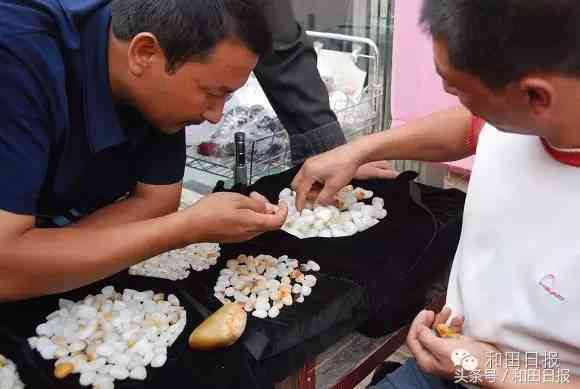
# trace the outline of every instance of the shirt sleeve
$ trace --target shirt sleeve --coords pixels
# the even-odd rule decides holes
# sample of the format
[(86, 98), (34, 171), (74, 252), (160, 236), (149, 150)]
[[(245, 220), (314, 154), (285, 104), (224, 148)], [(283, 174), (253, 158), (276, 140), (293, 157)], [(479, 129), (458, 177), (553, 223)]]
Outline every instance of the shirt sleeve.
[(45, 179), (50, 149), (50, 115), (47, 107), (50, 106), (46, 91), (42, 86), (30, 63), (25, 63), (12, 53), (0, 47), (0, 183), (0, 209), (17, 214), (35, 215), (37, 208), (38, 199)]
[(476, 116), (472, 116), (471, 125), (467, 136), (466, 143), (469, 150), (471, 154), (475, 154), (476, 152), (479, 136), (485, 124), (484, 120)]
[(264, 11), (270, 24), (274, 43), (274, 51), (260, 57), (255, 73), (264, 91), (282, 123), (288, 132), (290, 137), (292, 159), (294, 163), (300, 163), (309, 157), (329, 150), (347, 142), (335, 114), (330, 107), (328, 92), (318, 72), (316, 53), (310, 40), (296, 20), (289, 0), (264, 1)]
[(152, 185), (170, 185), (182, 181), (185, 169), (186, 155), (185, 130), (182, 130), (175, 134), (171, 135), (164, 134), (156, 130), (151, 130), (138, 147), (137, 152), (137, 177), (139, 182)]

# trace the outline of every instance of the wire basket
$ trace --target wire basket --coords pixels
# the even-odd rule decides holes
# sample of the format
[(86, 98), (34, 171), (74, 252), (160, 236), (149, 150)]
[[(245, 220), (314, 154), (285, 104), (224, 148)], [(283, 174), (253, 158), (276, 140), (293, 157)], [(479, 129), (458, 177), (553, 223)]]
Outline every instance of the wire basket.
[[(371, 39), (339, 34), (308, 31), (307, 33), (312, 39), (327, 41), (333, 41), (332, 47), (338, 47), (353, 56), (353, 60), (367, 71), (366, 86), (360, 91), (338, 91), (338, 98), (332, 99), (331, 107), (336, 114), (339, 122), (343, 129), (347, 141), (351, 141), (359, 136), (381, 131), (382, 119), (383, 95), (382, 80), (380, 74), (380, 58), (378, 46)], [(248, 184), (251, 184), (261, 177), (278, 173), (286, 170), (291, 167), (291, 159), (289, 138), (287, 133), (276, 117), (276, 129), (272, 133), (246, 142), (247, 172)], [(187, 159), (186, 163), (188, 167), (217, 176), (225, 180), (227, 185), (232, 185), (234, 178), (235, 161), (232, 150), (231, 155), (211, 156), (201, 154), (198, 149), (199, 144), (187, 144)], [(253, 123), (244, 123), (245, 128), (251, 127)]]
[[(247, 165), (248, 169), (248, 184), (255, 182), (258, 178), (278, 173), (288, 169), (291, 165), (289, 138), (287, 133), (277, 119), (273, 119), (278, 123), (277, 130), (270, 135), (247, 141), (246, 142), (246, 153), (248, 157)], [(234, 178), (235, 159), (233, 155), (223, 156), (209, 156), (200, 154), (198, 150), (198, 145), (188, 145), (186, 165), (191, 168), (218, 176), (226, 180), (230, 185)]]

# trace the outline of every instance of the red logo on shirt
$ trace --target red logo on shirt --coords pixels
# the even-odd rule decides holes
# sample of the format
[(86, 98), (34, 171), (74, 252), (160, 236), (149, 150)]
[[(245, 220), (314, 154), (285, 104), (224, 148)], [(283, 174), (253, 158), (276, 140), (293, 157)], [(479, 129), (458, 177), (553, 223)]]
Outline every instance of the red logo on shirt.
[(543, 289), (551, 295), (558, 299), (558, 300), (563, 301), (566, 299), (555, 290), (556, 282), (556, 276), (553, 274), (549, 274), (540, 279), (539, 284)]

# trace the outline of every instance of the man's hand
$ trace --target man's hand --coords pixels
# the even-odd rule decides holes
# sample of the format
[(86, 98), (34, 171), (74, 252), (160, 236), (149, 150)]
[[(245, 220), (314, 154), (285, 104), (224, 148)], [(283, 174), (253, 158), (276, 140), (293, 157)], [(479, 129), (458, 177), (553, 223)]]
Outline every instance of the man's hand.
[[(498, 349), (489, 344), (477, 341), (464, 335), (457, 338), (440, 338), (433, 332), (432, 328), (438, 324), (446, 323), (451, 315), (451, 311), (446, 307), (442, 312), (437, 315), (431, 311), (424, 311), (420, 312), (411, 325), (407, 339), (407, 344), (422, 371), (426, 373), (431, 374), (447, 379), (453, 379), (454, 377), (456, 368), (452, 360), (452, 354), (458, 350), (465, 350), (479, 362), (478, 369), (484, 369), (486, 359), (489, 353), (499, 353)], [(451, 328), (456, 332), (460, 333), (463, 325), (463, 317), (456, 317), (451, 322)]]
[[(349, 145), (344, 145), (323, 154), (318, 155), (307, 160), (295, 177), (291, 185), (297, 194), (296, 199), (296, 205), (298, 210), (302, 210), (308, 197), (313, 198), (315, 202), (325, 205), (333, 203), (338, 192), (351, 181), (361, 164)], [(317, 192), (312, 195), (312, 191)]]
[(189, 222), (192, 226), (192, 231), (202, 231), (200, 237), (196, 237), (198, 241), (229, 243), (249, 240), (265, 232), (280, 229), (286, 219), (288, 210), (286, 205), (275, 206), (255, 197), (248, 197), (238, 194), (225, 192), (208, 195), (183, 212), (189, 213)]

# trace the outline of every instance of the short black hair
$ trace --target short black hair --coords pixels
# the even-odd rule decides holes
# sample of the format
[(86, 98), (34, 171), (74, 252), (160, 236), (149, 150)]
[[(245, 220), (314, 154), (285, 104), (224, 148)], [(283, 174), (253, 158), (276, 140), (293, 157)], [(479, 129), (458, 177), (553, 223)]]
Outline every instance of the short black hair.
[(112, 17), (111, 25), (114, 36), (119, 39), (129, 41), (142, 32), (148, 32), (155, 35), (167, 58), (169, 72), (175, 71), (180, 65), (192, 60), (204, 61), (219, 42), (227, 38), (237, 38), (257, 55), (263, 55), (272, 49), (272, 38), (263, 9), (262, 0), (113, 0), (111, 7)]
[(542, 72), (580, 77), (580, 0), (424, 0), (420, 20), (424, 30), (435, 38), (444, 40), (448, 47), (450, 64), (457, 69), (471, 74), (477, 77), (487, 86), (495, 90), (502, 89), (510, 83), (535, 72)]

